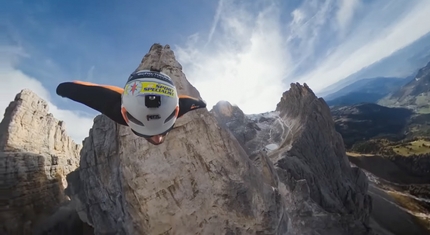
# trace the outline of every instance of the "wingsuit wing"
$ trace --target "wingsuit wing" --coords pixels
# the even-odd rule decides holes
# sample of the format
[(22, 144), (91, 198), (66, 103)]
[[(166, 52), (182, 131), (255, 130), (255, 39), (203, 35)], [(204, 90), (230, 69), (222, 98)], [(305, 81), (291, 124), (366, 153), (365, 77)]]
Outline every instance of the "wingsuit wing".
[(108, 117), (114, 121), (122, 125), (127, 125), (121, 114), (121, 96), (123, 92), (123, 89), (119, 87), (108, 85), (101, 85), (87, 82), (77, 81), (67, 82), (62, 83), (57, 86), (56, 93), (60, 96), (65, 97), (85, 105), (100, 112)]
[(206, 103), (202, 100), (192, 97), (184, 95), (179, 95), (179, 108), (178, 119), (186, 113), (190, 111), (206, 107)]
[[(121, 96), (123, 92), (123, 89), (119, 87), (108, 85), (101, 85), (93, 83), (80, 81), (74, 81), (72, 82), (65, 82), (58, 85), (56, 91), (59, 96), (65, 97), (85, 105), (100, 112), (119, 124), (127, 125), (121, 113)], [(178, 118), (190, 111), (202, 108), (206, 108), (206, 103), (202, 100), (192, 97), (184, 95), (179, 95), (179, 109)]]

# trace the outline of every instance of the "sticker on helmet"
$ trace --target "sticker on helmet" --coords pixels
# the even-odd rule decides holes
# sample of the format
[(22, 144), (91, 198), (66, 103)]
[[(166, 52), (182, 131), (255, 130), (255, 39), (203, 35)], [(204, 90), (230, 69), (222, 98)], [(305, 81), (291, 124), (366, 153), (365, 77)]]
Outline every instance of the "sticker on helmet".
[(136, 92), (136, 95), (139, 94), (141, 89), (142, 89), (141, 82), (139, 82), (135, 81), (137, 82), (128, 83), (125, 88), (124, 91), (125, 94), (130, 94), (135, 95)]
[(172, 88), (168, 86), (159, 83), (153, 82), (142, 82), (136, 81), (134, 82), (129, 83), (125, 86), (124, 93), (125, 95), (132, 94), (132, 95), (153, 94), (158, 94), (173, 97), (175, 96), (175, 90)]

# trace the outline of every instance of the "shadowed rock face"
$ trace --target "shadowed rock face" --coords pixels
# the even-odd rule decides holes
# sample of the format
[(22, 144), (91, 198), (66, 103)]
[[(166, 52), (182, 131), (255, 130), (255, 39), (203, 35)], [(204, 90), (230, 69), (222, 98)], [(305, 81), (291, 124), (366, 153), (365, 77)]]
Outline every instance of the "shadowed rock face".
[[(265, 133), (260, 124), (266, 122), (255, 117), (245, 117), (237, 110), (227, 105), (227, 113), (236, 118), (231, 125), (214, 117), (224, 110), (211, 113), (204, 109), (191, 112), (180, 118), (163, 145), (155, 146), (136, 136), (126, 127), (117, 125), (104, 116), (97, 116), (88, 138), (84, 141), (79, 168), (68, 176), (69, 186), (66, 190), (82, 220), (94, 227), (96, 234), (366, 234), (370, 205), (370, 201), (367, 195), (367, 178), (358, 168), (351, 168), (346, 157), (341, 137), (335, 130), (327, 105), (316, 97), (309, 88), (294, 84), (288, 92), (284, 93), (276, 111), (278, 117), (289, 130), (255, 147), (246, 145), (260, 132)], [(172, 77), (180, 94), (200, 97), (198, 91), (190, 85), (169, 47), (154, 44), (137, 69), (157, 68)], [(253, 130), (245, 139), (235, 138), (243, 131), (235, 126), (250, 122)], [(260, 146), (264, 147), (274, 141), (279, 145), (269, 151), (259, 151)]]
[(2, 178), (0, 184), (2, 199), (0, 215), (1, 224), (0, 229), (0, 234), (33, 234), (34, 229), (59, 207), (67, 199), (63, 191), (67, 184), (65, 178), (67, 174), (77, 168), (81, 146), (74, 143), (65, 132), (64, 123), (54, 118), (48, 111), (48, 104), (34, 93), (26, 89), (21, 91), (9, 105), (0, 124), (0, 174)]
[(231, 105), (228, 101), (221, 101), (216, 104), (211, 111), (211, 112), (218, 121), (219, 125), (229, 130), (239, 142), (246, 152), (250, 155), (256, 154), (261, 150), (271, 151), (279, 147), (279, 146), (286, 138), (289, 130), (283, 121), (279, 116), (279, 112), (274, 111), (261, 114), (246, 115), (241, 111), (239, 107)]
[[(277, 106), (276, 110), (290, 130), (289, 137), (277, 152), (271, 153), (269, 157), (273, 160), (281, 181), (291, 188), (297, 187), (296, 180), (305, 180), (312, 200), (307, 202), (318, 209), (304, 217), (309, 220), (300, 229), (308, 229), (316, 226), (317, 230), (333, 226), (332, 229), (340, 234), (365, 234), (371, 208), (371, 198), (367, 195), (368, 181), (364, 173), (358, 168), (350, 167), (341, 136), (335, 129), (329, 108), (322, 98), (317, 98), (308, 85), (291, 84), (290, 90), (285, 92)], [(299, 218), (298, 213), (289, 213), (294, 217)], [(320, 218), (321, 214), (328, 218)], [(327, 211), (321, 213), (317, 210)]]
[[(323, 234), (361, 234), (366, 233), (371, 205), (371, 200), (367, 194), (368, 182), (363, 172), (357, 168), (351, 168), (346, 156), (341, 135), (335, 131), (334, 125), (329, 108), (323, 100), (317, 98), (307, 85), (291, 84), (291, 89), (284, 93), (275, 111), (264, 114), (252, 115), (244, 115), (238, 107), (233, 107), (225, 103), (218, 103), (212, 111), (219, 122), (229, 129), (238, 139), (246, 133), (246, 128), (250, 126), (257, 126), (246, 141), (239, 141), (245, 149), (249, 149), (248, 144), (255, 142), (253, 152), (262, 149), (268, 150), (268, 156), (274, 164), (280, 181), (284, 184), (289, 192), (286, 197), (287, 203), (287, 210), (291, 221), (301, 221), (291, 225), (289, 230), (304, 234), (319, 231)], [(266, 133), (270, 133), (280, 138), (267, 138)], [(225, 110), (235, 110), (229, 113)]]

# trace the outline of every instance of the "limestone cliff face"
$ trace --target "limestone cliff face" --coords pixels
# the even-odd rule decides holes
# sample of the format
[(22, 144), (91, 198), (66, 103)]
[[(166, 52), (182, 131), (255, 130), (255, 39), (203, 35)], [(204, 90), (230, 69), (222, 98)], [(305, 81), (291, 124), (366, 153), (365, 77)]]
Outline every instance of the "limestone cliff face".
[[(371, 207), (371, 200), (367, 194), (368, 186), (368, 180), (362, 171), (357, 168), (351, 168), (346, 155), (341, 135), (336, 132), (329, 108), (322, 99), (318, 99), (307, 85), (291, 84), (290, 90), (284, 93), (275, 111), (264, 114), (244, 115), (238, 107), (226, 109), (227, 105), (218, 103), (212, 111), (219, 122), (225, 125), (233, 134), (239, 138), (245, 133), (243, 128), (259, 124), (260, 129), (254, 129), (252, 135), (248, 135), (248, 139), (243, 142), (239, 141), (245, 149), (249, 148), (247, 144), (258, 140), (260, 150), (264, 145), (268, 151), (268, 156), (274, 164), (280, 181), (286, 186), (288, 192), (285, 197), (288, 203), (287, 210), (291, 221), (295, 221), (289, 228), (295, 234), (306, 234), (321, 230), (328, 234), (362, 234), (366, 233)], [(267, 138), (266, 132), (279, 137), (274, 139)], [(230, 109), (235, 112), (224, 112)], [(265, 139), (257, 136), (266, 136)], [(234, 113), (243, 115), (230, 115)], [(262, 125), (265, 121), (267, 125)], [(268, 120), (272, 122), (267, 124)]]
[[(279, 145), (269, 153), (246, 145), (247, 140), (239, 140), (211, 113), (204, 109), (193, 111), (180, 118), (164, 144), (155, 146), (136, 136), (126, 127), (117, 125), (104, 116), (97, 116), (88, 138), (84, 141), (79, 168), (67, 176), (69, 185), (66, 191), (81, 219), (94, 227), (96, 234), (291, 234), (367, 234), (366, 225), (370, 208), (369, 198), (366, 194), (368, 180), (359, 169), (349, 167), (340, 135), (336, 132), (327, 106), (315, 97), (309, 88), (294, 85), (290, 91), (285, 93), (276, 112), (289, 128), (287, 134), (278, 140)], [(153, 67), (167, 73), (175, 82), (179, 93), (199, 97), (199, 93), (186, 79), (170, 47), (154, 44), (137, 69), (143, 69)], [(238, 125), (244, 120), (240, 116)]]
[[(144, 140), (136, 136), (126, 127), (118, 126), (104, 116), (98, 116), (88, 138), (84, 142), (80, 168), (68, 176), (69, 186), (66, 190), (72, 199), (81, 218), (93, 226), (98, 234), (256, 234), (266, 232), (274, 234), (286, 234), (288, 217), (285, 212), (285, 206), (275, 185), (265, 179), (274, 179), (269, 170), (263, 173), (261, 169), (270, 169), (270, 164), (260, 163), (265, 167), (258, 168), (250, 161), (246, 153), (228, 131), (219, 127), (214, 117), (206, 110), (198, 110), (188, 113), (178, 121), (176, 127), (169, 135), (165, 143), (159, 146), (150, 145)], [(198, 92), (189, 84), (174, 58), (171, 49), (154, 44), (146, 58), (152, 58), (154, 62), (146, 65), (145, 61), (140, 65), (141, 69), (154, 64), (164, 72), (170, 75), (177, 85), (179, 93), (198, 96)], [(157, 61), (156, 56), (163, 58)]]
[[(278, 151), (273, 153), (269, 156), (274, 162), (281, 181), (292, 188), (297, 187), (296, 181), (306, 180), (306, 189), (310, 192), (308, 205), (314, 205), (318, 209), (300, 218), (306, 223), (300, 225), (298, 229), (309, 229), (315, 227), (332, 229), (341, 234), (361, 234), (365, 234), (371, 209), (371, 199), (367, 193), (368, 187), (368, 180), (364, 173), (358, 168), (352, 168), (345, 153), (342, 137), (335, 129), (328, 105), (322, 99), (317, 97), (307, 85), (291, 84), (290, 90), (285, 92), (277, 106), (276, 110), (289, 128), (290, 132), (287, 139)], [(299, 217), (297, 213), (291, 213), (294, 219)]]
[(239, 107), (231, 105), (228, 101), (221, 101), (216, 104), (210, 112), (211, 112), (218, 121), (220, 125), (231, 131), (234, 136), (249, 155), (257, 154), (262, 149), (269, 151), (275, 148), (278, 148), (286, 137), (288, 132), (288, 128), (278, 114), (279, 112), (274, 111), (261, 114), (245, 115)]
[(67, 184), (65, 177), (68, 173), (76, 169), (79, 161), (79, 153), (81, 146), (76, 144), (66, 134), (63, 122), (56, 119), (48, 111), (48, 103), (29, 90), (22, 90), (9, 105), (0, 124), (0, 170), (2, 195), (0, 217), (1, 224), (0, 233), (5, 234), (32, 234), (35, 226), (52, 213), (62, 203), (66, 201), (66, 197), (63, 191)]

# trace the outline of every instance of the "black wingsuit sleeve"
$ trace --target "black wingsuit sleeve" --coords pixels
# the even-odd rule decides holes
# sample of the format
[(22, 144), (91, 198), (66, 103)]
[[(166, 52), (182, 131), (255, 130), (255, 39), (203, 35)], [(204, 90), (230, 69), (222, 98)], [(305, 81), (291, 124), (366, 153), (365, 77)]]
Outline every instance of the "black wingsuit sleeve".
[(206, 103), (202, 100), (192, 97), (184, 95), (179, 95), (179, 109), (178, 118), (182, 116), (186, 113), (190, 111), (202, 108), (206, 108)]
[(75, 101), (85, 105), (95, 110), (100, 112), (119, 124), (128, 126), (123, 118), (121, 112), (121, 96), (123, 92), (123, 89), (118, 87), (106, 85), (102, 85), (86, 82), (76, 81), (71, 82), (66, 82), (62, 83), (57, 86), (56, 92), (59, 96), (68, 98)]

